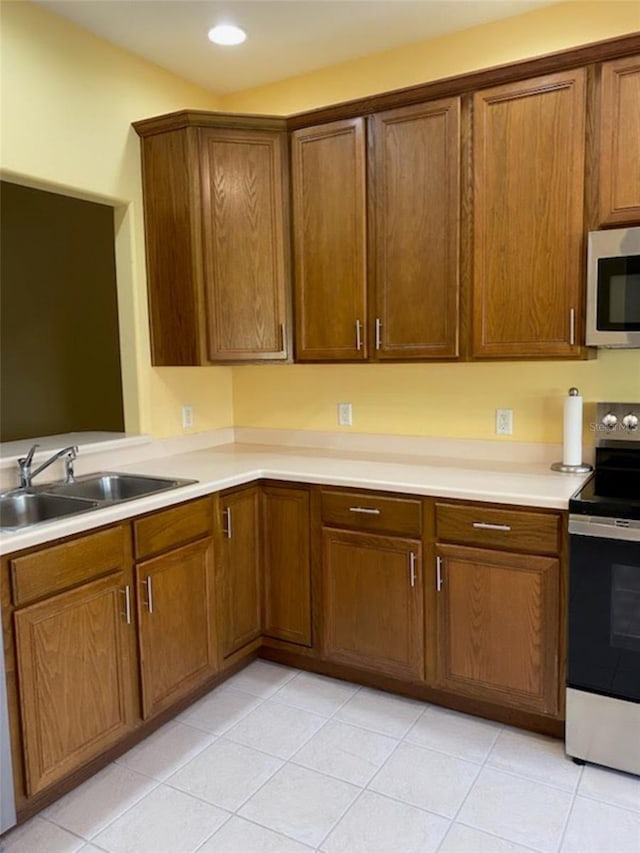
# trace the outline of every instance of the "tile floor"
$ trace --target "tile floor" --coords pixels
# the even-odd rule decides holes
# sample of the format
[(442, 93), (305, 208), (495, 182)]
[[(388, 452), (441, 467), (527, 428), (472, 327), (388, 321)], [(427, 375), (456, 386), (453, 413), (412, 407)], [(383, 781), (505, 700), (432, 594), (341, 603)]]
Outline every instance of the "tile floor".
[(531, 851), (571, 853), (640, 853), (640, 778), (588, 766), (581, 768), (566, 758), (560, 742), (421, 703), (257, 660), (97, 775), (0, 841), (4, 853), (96, 853), (301, 853), (314, 850), (329, 853), (520, 853)]

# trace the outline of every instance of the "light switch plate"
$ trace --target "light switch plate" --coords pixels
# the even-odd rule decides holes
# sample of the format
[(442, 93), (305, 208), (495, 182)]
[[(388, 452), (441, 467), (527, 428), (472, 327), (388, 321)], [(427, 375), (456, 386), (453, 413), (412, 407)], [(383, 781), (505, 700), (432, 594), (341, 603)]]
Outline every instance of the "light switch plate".
[(499, 435), (509, 435), (513, 434), (513, 409), (496, 409), (496, 423), (495, 432)]
[(193, 427), (193, 409), (192, 405), (187, 405), (182, 406), (182, 423), (183, 429), (189, 429)]
[(338, 403), (338, 424), (341, 426), (352, 426), (352, 403)]

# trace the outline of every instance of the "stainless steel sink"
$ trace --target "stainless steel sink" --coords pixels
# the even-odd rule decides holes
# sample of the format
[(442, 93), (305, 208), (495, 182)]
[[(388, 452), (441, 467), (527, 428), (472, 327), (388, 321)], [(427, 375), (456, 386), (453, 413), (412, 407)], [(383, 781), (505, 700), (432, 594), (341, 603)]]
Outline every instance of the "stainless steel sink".
[(78, 478), (75, 482), (61, 484), (47, 489), (52, 494), (83, 498), (96, 501), (113, 503), (125, 501), (162, 491), (173, 489), (194, 482), (189, 480), (182, 480), (130, 474), (104, 472), (99, 474)]
[(96, 508), (99, 505), (95, 501), (72, 497), (37, 492), (18, 491), (0, 497), (0, 526), (4, 528), (12, 528), (17, 529)]
[(35, 488), (17, 489), (0, 496), (0, 529), (18, 529), (70, 515), (117, 504), (163, 491), (171, 490), (197, 482), (196, 480), (176, 479), (112, 472), (101, 472), (96, 474), (80, 477), (71, 482), (60, 482), (48, 484)]

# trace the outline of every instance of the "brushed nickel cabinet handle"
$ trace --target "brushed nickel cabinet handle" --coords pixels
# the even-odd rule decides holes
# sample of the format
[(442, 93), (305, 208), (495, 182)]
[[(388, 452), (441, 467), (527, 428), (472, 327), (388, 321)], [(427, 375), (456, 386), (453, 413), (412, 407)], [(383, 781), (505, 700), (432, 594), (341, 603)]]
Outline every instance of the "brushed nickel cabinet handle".
[(507, 532), (511, 531), (511, 527), (509, 525), (488, 523), (482, 522), (473, 522), (473, 527), (477, 529), (482, 529), (498, 531), (503, 531)]
[(224, 520), (223, 529), (224, 536), (228, 539), (232, 539), (232, 516), (231, 509), (232, 508), (228, 507), (223, 510), (223, 516)]
[(575, 345), (575, 309), (571, 307), (570, 312), (570, 329), (569, 342), (571, 346)]
[(436, 589), (438, 592), (441, 591), (443, 583), (442, 570), (442, 559), (439, 555), (436, 558)]
[(415, 587), (416, 577), (416, 556), (414, 552), (410, 552), (410, 583), (412, 588)]
[(285, 324), (281, 322), (279, 327), (280, 331), (280, 350), (286, 354), (286, 349), (285, 342), (286, 338), (285, 331)]
[(126, 585), (124, 589), (119, 591), (124, 595), (125, 599), (125, 610), (123, 614), (122, 614), (125, 618), (126, 623), (129, 625), (131, 624), (131, 609), (130, 586)]
[(375, 323), (375, 347), (376, 351), (381, 349), (381, 337), (382, 321), (378, 318), (376, 318)]
[(148, 610), (149, 614), (153, 614), (153, 604), (152, 581), (151, 576), (147, 576), (145, 580), (141, 582), (144, 588), (145, 586), (146, 596), (146, 600), (144, 603)]
[(376, 515), (380, 515), (381, 513), (380, 509), (355, 506), (356, 507), (349, 507), (349, 511), (351, 512), (365, 514)]
[(362, 335), (361, 333), (362, 329), (362, 325), (361, 321), (357, 320), (355, 321), (356, 343), (356, 351), (360, 351), (362, 347)]

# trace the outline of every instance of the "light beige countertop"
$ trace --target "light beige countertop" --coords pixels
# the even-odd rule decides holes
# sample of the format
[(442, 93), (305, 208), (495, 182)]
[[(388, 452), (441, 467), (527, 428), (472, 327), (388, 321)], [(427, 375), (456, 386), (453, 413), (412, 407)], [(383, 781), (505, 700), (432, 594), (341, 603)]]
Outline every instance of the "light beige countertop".
[(262, 478), (295, 482), (369, 489), (419, 495), (567, 510), (569, 498), (589, 476), (552, 473), (547, 462), (525, 463), (431, 456), (321, 449), (236, 443), (224, 444), (206, 449), (110, 466), (108, 470), (199, 480), (196, 484), (40, 524), (15, 532), (0, 533), (0, 555), (48, 542)]

